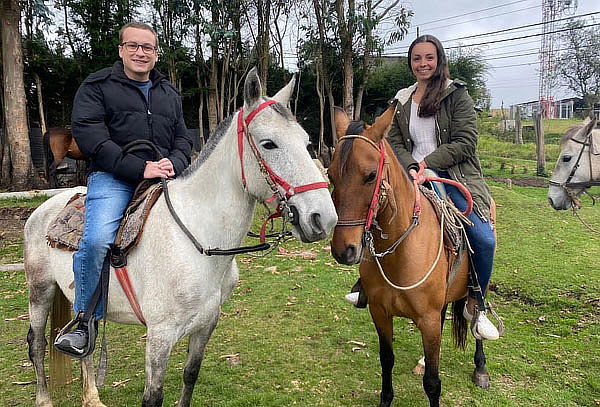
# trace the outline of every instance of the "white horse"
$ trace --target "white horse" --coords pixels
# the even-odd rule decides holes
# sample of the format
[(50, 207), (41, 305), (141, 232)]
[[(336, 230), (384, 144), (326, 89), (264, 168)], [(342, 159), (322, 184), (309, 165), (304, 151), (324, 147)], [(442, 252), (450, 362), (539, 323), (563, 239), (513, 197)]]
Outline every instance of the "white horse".
[[(275, 192), (263, 174), (250, 144), (252, 141), (267, 165), (278, 176), (297, 189), (288, 191), (287, 200), (293, 214), (293, 236), (305, 243), (324, 239), (337, 222), (337, 215), (322, 176), (307, 151), (308, 136), (286, 107), (293, 89), (293, 80), (271, 99), (278, 102), (270, 105), (264, 97), (256, 71), (252, 70), (245, 80), (243, 109), (221, 123), (198, 159), (178, 178), (168, 184), (172, 203), (179, 217), (203, 247), (227, 249), (240, 246), (250, 227), (256, 202), (270, 199)], [(206, 345), (219, 319), (220, 306), (230, 295), (238, 280), (238, 269), (233, 255), (221, 256), (208, 256), (201, 254), (173, 220), (162, 195), (154, 206), (145, 226), (143, 239), (128, 257), (129, 274), (147, 327), (147, 338), (143, 406), (161, 406), (163, 399), (163, 382), (169, 356), (174, 344), (185, 336), (189, 336), (189, 352), (183, 376), (183, 385), (178, 406), (189, 406)], [(77, 188), (51, 198), (35, 210), (25, 225), (25, 266), (29, 291), (30, 330), (28, 335), (29, 351), (37, 376), (36, 407), (52, 407), (52, 402), (48, 392), (43, 362), (46, 343), (44, 330), (54, 297), (63, 294), (72, 302), (74, 298), (72, 264), (72, 253), (47, 246), (45, 234), (49, 224), (75, 192), (84, 192), (85, 188)], [(127, 324), (141, 324), (114, 278), (110, 282), (107, 315), (109, 320)], [(99, 399), (92, 360), (91, 356), (82, 359), (83, 407), (104, 407)], [(236, 127), (240, 113), (246, 121), (251, 117), (246, 129), (252, 133), (243, 139), (243, 154), (240, 160)], [(317, 188), (301, 188), (317, 184)]]
[(560, 145), (560, 154), (554, 169), (552, 178), (549, 184), (548, 199), (552, 207), (557, 210), (565, 210), (572, 207), (576, 208), (579, 206), (577, 197), (591, 186), (600, 185), (600, 130), (595, 128), (597, 120), (593, 119), (572, 127), (568, 130), (561, 140)]

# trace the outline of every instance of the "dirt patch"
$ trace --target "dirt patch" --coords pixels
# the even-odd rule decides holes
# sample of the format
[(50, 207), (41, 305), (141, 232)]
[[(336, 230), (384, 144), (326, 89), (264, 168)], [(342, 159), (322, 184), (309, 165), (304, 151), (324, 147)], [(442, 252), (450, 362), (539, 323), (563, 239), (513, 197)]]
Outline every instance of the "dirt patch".
[(532, 178), (518, 178), (514, 179), (510, 178), (494, 177), (489, 177), (488, 179), (498, 182), (501, 182), (506, 184), (520, 186), (533, 187), (546, 188), (548, 185), (548, 181), (542, 179), (536, 178), (530, 177)]

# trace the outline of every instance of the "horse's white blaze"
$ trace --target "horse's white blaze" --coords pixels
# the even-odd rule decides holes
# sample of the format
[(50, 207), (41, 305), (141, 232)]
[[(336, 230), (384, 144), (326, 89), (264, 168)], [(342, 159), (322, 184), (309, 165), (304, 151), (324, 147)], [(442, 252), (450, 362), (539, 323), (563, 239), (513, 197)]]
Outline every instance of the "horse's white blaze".
[[(156, 203), (145, 226), (142, 241), (128, 256), (127, 268), (148, 328), (148, 343), (146, 357), (147, 373), (158, 359), (167, 357), (171, 346), (184, 335), (192, 334), (198, 342), (197, 332), (207, 341), (218, 318), (221, 304), (229, 297), (238, 280), (238, 269), (233, 256), (208, 256), (200, 254), (173, 220), (163, 196)], [(194, 171), (169, 183), (169, 191), (174, 208), (183, 222), (204, 248), (232, 248), (240, 246), (250, 226), (256, 202), (269, 198), (272, 194), (246, 141), (243, 160), (248, 189), (243, 189), (237, 143), (236, 117), (212, 151)], [(265, 160), (277, 174), (294, 187), (323, 181), (323, 176), (312, 161), (306, 149), (308, 135), (294, 120), (278, 112), (271, 106), (259, 113), (249, 126), (255, 141)], [(72, 253), (48, 247), (44, 238), (49, 224), (75, 191), (73, 190), (53, 197), (40, 206), (29, 219), (25, 228), (25, 262), (30, 290), (30, 303), (37, 301), (36, 294), (57, 283), (70, 301), (74, 299), (72, 263)], [(311, 240), (324, 239), (338, 221), (328, 190), (323, 188), (293, 196), (289, 202), (297, 208), (300, 220), (294, 231), (296, 237)], [(107, 311), (108, 319), (124, 323), (139, 324), (116, 278), (111, 278)], [(162, 386), (154, 377), (163, 377), (152, 373), (146, 380), (145, 397), (153, 398)], [(258, 77), (253, 70), (247, 80), (256, 92)], [(278, 147), (269, 150), (261, 146), (261, 141), (268, 138)], [(245, 106), (256, 107), (263, 98), (245, 100)], [(290, 92), (285, 90), (281, 103), (285, 105)], [(184, 393), (189, 394), (193, 386), (185, 386)]]
[[(565, 140), (561, 143), (561, 149), (559, 157), (555, 165), (551, 182), (559, 184), (566, 182), (574, 166), (581, 151), (584, 147), (582, 144), (589, 133), (589, 127), (594, 124), (587, 120), (583, 125), (571, 139)], [(579, 161), (579, 166), (570, 182), (573, 183), (586, 182), (594, 180), (600, 180), (600, 151), (595, 151), (596, 146), (600, 146), (600, 130), (592, 130), (592, 152), (590, 155), (589, 146), (585, 146), (585, 149)], [(563, 187), (550, 184), (548, 192), (548, 198), (552, 207), (557, 210), (563, 210), (571, 208), (573, 203), (571, 198)], [(580, 195), (585, 189), (578, 186), (578, 188), (571, 188), (575, 195)]]

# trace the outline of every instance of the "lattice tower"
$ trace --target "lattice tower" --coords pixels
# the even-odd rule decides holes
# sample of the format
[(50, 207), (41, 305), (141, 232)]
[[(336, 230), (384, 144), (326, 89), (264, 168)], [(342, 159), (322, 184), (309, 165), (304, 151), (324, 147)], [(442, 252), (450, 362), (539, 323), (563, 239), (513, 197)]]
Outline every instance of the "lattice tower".
[(577, 6), (577, 0), (542, 0), (542, 31), (541, 44), (539, 56), (540, 62), (539, 89), (539, 100), (541, 108), (545, 118), (554, 117), (554, 89), (556, 85), (556, 71), (554, 50), (559, 40), (557, 33), (557, 25), (556, 20), (560, 18), (563, 13), (568, 13), (573, 12)]

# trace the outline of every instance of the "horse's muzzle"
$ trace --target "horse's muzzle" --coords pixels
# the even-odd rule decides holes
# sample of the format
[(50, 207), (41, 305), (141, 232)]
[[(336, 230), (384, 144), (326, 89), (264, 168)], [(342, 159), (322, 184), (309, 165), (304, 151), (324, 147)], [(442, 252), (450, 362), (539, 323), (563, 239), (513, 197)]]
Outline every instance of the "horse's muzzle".
[(338, 263), (346, 265), (354, 265), (360, 262), (362, 255), (362, 246), (349, 245), (344, 248), (344, 250), (340, 252), (332, 249), (332, 254), (334, 258)]
[(300, 215), (298, 210), (295, 205), (290, 205), (290, 210), (292, 213), (291, 223), (300, 236), (300, 240), (305, 243), (313, 242), (324, 239), (327, 235), (327, 231), (321, 221), (321, 214), (317, 212), (314, 212), (308, 215), (308, 222), (304, 223), (300, 221)]

